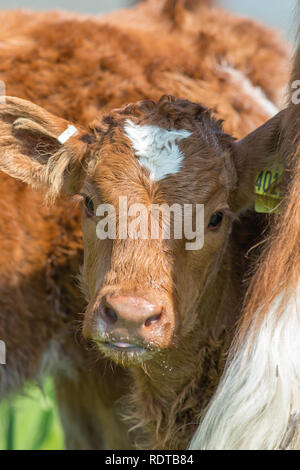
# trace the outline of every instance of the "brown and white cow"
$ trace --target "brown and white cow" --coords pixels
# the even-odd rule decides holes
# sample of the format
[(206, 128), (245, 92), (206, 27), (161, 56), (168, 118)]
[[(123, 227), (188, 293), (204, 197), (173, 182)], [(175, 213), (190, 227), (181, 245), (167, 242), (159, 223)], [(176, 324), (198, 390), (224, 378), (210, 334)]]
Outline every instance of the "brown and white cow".
[(288, 155), (289, 170), (287, 174), (286, 194), (275, 217), (271, 234), (268, 239), (246, 297), (242, 320), (234, 341), (224, 376), (199, 428), (194, 437), (191, 445), (191, 449), (300, 450), (300, 279), (300, 164), (299, 141), (299, 101), (300, 49), (298, 45), (291, 82), (290, 102), (282, 117), (281, 141), (277, 151), (283, 157)]
[[(8, 364), (0, 367), (0, 396), (17, 391), (26, 379), (34, 378), (44, 371), (53, 374), (68, 448), (129, 448), (136, 445), (146, 448), (185, 449), (197, 426), (198, 418), (218, 383), (236, 322), (239, 318), (245, 287), (243, 280), (249, 266), (247, 250), (258, 241), (265, 220), (253, 213), (254, 181), (257, 172), (276, 161), (283, 115), (278, 114), (252, 134), (237, 143), (231, 135), (242, 137), (274, 115), (286, 79), (288, 66), (286, 50), (274, 34), (248, 20), (234, 17), (220, 10), (203, 8), (192, 14), (173, 2), (167, 2), (162, 15), (156, 0), (133, 9), (97, 19), (15, 12), (1, 14), (6, 26), (0, 32), (1, 79), (5, 81), (8, 95), (0, 104), (0, 205), (1, 209), (0, 318), (0, 339), (6, 342)], [(119, 213), (119, 197), (126, 197), (129, 204), (204, 205), (204, 247), (200, 250), (185, 250), (185, 240), (163, 238), (99, 240), (96, 230), (98, 225), (97, 208), (109, 203)], [(78, 209), (71, 200), (81, 200), (84, 260), (82, 256), (81, 226)], [(81, 296), (76, 280), (83, 260), (80, 282), (86, 299)], [(223, 128), (219, 118), (226, 119)]]

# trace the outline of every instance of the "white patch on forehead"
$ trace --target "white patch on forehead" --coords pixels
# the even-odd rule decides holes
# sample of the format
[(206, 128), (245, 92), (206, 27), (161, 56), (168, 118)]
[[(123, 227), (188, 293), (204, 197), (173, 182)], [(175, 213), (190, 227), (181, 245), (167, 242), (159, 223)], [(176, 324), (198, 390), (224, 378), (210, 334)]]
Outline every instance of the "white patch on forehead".
[(177, 143), (184, 139), (188, 138), (191, 134), (188, 130), (178, 130), (174, 129), (168, 130), (152, 125), (146, 125), (142, 126), (134, 124), (131, 120), (126, 120), (124, 128), (126, 134), (131, 141), (135, 153), (139, 159), (140, 164), (150, 171), (150, 176), (152, 180), (160, 180), (168, 175), (177, 173), (180, 171), (184, 157)]

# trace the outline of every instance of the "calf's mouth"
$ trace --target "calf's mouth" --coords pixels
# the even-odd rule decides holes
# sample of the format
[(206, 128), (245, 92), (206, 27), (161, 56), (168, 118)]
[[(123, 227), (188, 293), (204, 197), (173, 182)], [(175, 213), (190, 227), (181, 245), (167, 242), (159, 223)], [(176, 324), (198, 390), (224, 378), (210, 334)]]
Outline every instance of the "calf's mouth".
[(144, 353), (148, 351), (148, 348), (145, 347), (138, 344), (121, 342), (112, 342), (106, 341), (102, 343), (102, 346), (112, 350), (124, 353), (133, 353), (131, 352), (138, 353)]

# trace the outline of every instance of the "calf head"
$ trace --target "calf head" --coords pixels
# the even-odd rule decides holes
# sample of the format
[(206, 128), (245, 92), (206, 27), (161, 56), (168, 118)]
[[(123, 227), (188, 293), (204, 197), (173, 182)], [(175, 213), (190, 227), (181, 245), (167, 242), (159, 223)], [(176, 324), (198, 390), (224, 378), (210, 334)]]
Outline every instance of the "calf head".
[[(71, 124), (22, 99), (6, 97), (6, 102), (0, 105), (0, 170), (37, 188), (45, 188), (48, 196), (53, 201), (60, 190), (82, 201), (82, 221), (84, 248), (83, 282), (86, 289), (88, 304), (83, 323), (83, 334), (94, 341), (105, 354), (116, 361), (129, 364), (142, 362), (162, 351), (176, 347), (194, 329), (197, 322), (197, 306), (210, 276), (218, 270), (229, 238), (233, 217), (252, 205), (254, 181), (257, 172), (275, 159), (278, 151), (282, 116), (278, 115), (242, 141), (236, 142), (222, 131), (221, 123), (214, 120), (208, 111), (200, 105), (164, 96), (158, 103), (146, 101), (114, 111), (93, 123), (88, 131), (79, 127), (68, 132), (71, 136), (68, 140), (65, 133)], [(192, 217), (193, 236), (175, 236), (175, 225), (183, 227), (185, 207)], [(161, 211), (154, 220), (150, 216), (153, 207), (181, 209), (179, 221), (171, 210), (167, 228)], [(197, 244), (197, 232), (200, 228), (204, 233), (204, 244)], [(201, 228), (197, 224), (197, 211), (204, 206), (204, 216), (200, 218)], [(155, 221), (159, 229), (154, 237), (151, 225)], [(144, 218), (133, 217), (138, 213), (144, 212)], [(169, 236), (162, 235), (169, 230)]]

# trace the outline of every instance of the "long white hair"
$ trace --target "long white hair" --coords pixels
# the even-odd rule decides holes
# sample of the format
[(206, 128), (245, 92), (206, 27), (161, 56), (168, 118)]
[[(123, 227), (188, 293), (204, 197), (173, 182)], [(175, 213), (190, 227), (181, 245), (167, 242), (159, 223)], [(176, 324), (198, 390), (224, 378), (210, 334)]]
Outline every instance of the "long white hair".
[(282, 310), (282, 295), (277, 298), (263, 319), (257, 331), (254, 327), (249, 330), (246, 337), (237, 349), (203, 421), (197, 431), (190, 446), (191, 449), (254, 449), (258, 450), (281, 449), (300, 449), (300, 282), (295, 292), (283, 293), (288, 297)]

